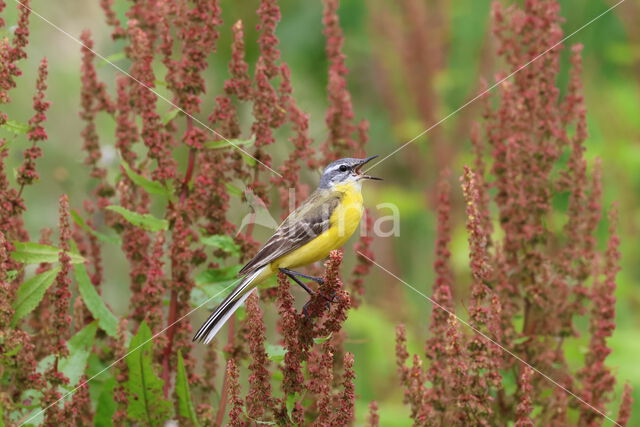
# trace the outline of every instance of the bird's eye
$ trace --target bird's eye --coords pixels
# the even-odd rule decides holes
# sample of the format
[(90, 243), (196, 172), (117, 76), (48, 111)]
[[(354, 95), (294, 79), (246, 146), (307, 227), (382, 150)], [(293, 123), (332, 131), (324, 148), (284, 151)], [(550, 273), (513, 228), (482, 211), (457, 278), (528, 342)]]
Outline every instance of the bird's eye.
[(345, 172), (349, 169), (348, 168), (346, 165), (342, 165), (339, 167), (339, 171), (341, 172)]

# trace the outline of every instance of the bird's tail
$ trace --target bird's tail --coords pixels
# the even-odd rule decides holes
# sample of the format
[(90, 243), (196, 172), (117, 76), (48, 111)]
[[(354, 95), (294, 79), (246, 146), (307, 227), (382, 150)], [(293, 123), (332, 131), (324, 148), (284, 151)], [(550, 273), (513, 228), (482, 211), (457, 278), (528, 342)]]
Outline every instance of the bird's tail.
[(239, 285), (231, 292), (202, 325), (194, 336), (192, 341), (199, 341), (208, 344), (216, 335), (226, 322), (245, 301), (255, 288), (251, 289), (252, 284), (268, 266), (264, 266), (248, 275), (243, 279)]

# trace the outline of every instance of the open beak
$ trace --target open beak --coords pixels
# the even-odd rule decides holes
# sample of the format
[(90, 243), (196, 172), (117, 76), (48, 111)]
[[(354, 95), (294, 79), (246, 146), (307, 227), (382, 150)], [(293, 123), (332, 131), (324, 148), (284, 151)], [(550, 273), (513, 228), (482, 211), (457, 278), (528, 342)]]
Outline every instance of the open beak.
[(378, 157), (379, 157), (379, 155), (376, 155), (369, 157), (362, 160), (360, 164), (355, 168), (355, 172), (358, 174), (360, 179), (379, 180), (384, 180), (381, 178), (362, 174), (361, 170), (363, 166), (372, 160)]

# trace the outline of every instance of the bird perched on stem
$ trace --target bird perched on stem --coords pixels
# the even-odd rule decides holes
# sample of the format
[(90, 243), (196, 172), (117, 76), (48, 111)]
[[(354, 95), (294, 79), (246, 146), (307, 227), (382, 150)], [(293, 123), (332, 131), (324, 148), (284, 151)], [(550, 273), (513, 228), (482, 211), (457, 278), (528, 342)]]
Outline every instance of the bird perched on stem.
[(316, 293), (304, 283), (301, 277), (322, 284), (322, 279), (297, 272), (292, 269), (313, 263), (327, 257), (331, 251), (344, 245), (357, 228), (363, 214), (363, 200), (361, 192), (361, 184), (363, 180), (382, 180), (362, 173), (362, 166), (378, 156), (372, 156), (364, 159), (350, 158), (339, 159), (331, 163), (324, 169), (318, 189), (303, 203), (285, 219), (272, 236), (250, 261), (240, 270), (239, 275), (243, 277), (241, 282), (225, 299), (203, 324), (192, 339), (209, 344), (225, 323), (244, 302), (260, 283), (270, 276), (281, 271), (312, 295)]

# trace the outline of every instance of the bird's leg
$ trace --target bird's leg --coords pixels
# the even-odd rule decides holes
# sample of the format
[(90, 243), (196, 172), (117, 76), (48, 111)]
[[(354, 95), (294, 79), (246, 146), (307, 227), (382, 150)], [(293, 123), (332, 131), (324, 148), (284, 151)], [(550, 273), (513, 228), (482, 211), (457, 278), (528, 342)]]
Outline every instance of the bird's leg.
[[(299, 276), (316, 282), (320, 284), (320, 285), (324, 284), (324, 280), (322, 278), (311, 276), (291, 270), (284, 268), (279, 268), (279, 270), (295, 281), (299, 285), (308, 293), (312, 296), (319, 295), (325, 300), (330, 303), (336, 302), (335, 293), (333, 296), (329, 297), (315, 291), (310, 288), (299, 279), (295, 276)], [(304, 309), (308, 308), (306, 303)]]
[(294, 275), (292, 271), (284, 268), (280, 268), (279, 270), (293, 280), (306, 291), (309, 295), (313, 296), (316, 295), (316, 292), (310, 288), (303, 282)]
[(324, 284), (324, 279), (317, 277), (308, 275), (291, 270), (284, 268), (280, 268), (280, 272), (281, 271), (291, 277), (291, 275), (300, 277), (311, 280), (321, 285)]

